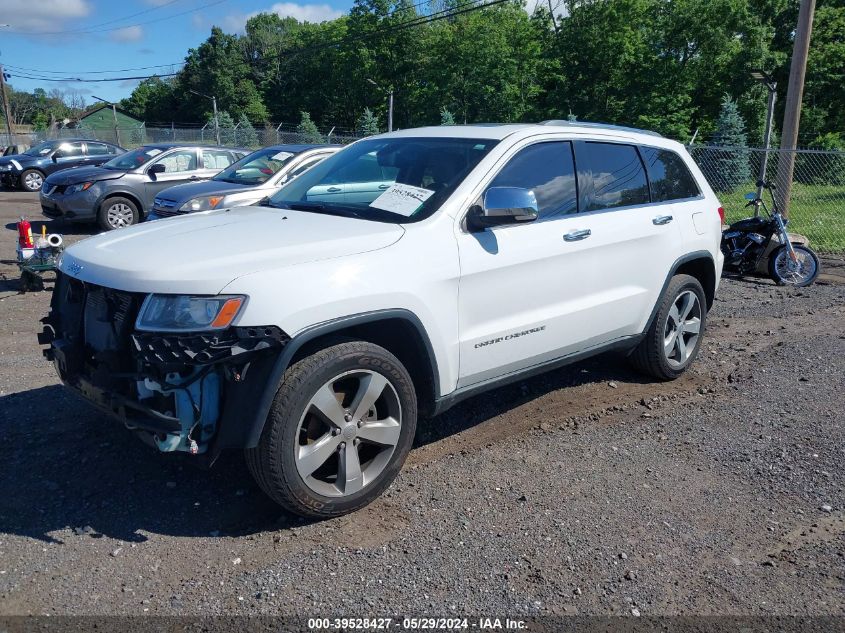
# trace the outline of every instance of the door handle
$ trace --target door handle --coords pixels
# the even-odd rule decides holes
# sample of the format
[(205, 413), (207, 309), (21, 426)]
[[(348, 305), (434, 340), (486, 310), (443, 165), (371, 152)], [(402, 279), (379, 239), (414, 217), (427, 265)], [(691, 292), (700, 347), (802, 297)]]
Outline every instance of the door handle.
[(591, 235), (591, 229), (584, 229), (582, 230), (577, 230), (564, 234), (563, 239), (568, 242), (578, 241), (585, 239)]
[(665, 215), (661, 216), (654, 217), (652, 221), (654, 225), (664, 225), (669, 223), (673, 221), (673, 216), (669, 215)]
[(199, 177), (197, 175), (193, 175), (189, 177), (189, 180), (193, 180), (194, 181), (199, 180)]
[(339, 187), (329, 187), (326, 192), (333, 193), (341, 191), (341, 188)]
[(388, 189), (390, 186), (391, 185), (383, 184), (378, 186), (378, 189), (383, 191)]

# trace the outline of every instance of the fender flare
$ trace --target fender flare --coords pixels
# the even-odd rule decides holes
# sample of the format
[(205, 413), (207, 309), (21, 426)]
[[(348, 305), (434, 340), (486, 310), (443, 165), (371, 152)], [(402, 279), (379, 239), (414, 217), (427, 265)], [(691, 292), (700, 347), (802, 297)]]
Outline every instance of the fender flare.
[(436, 357), (429, 337), (420, 319), (411, 311), (399, 308), (379, 310), (342, 317), (311, 326), (297, 334), (284, 346), (264, 379), (264, 386), (253, 413), (246, 420), (248, 428), (244, 430), (244, 447), (253, 448), (258, 445), (268, 415), (284, 374), (298, 351), (306, 344), (320, 337), (347, 329), (353, 326), (393, 319), (403, 320), (415, 328), (426, 349), (433, 378), (435, 399), (439, 399), (439, 375)]
[(659, 308), (661, 300), (671, 280), (675, 275), (681, 266), (691, 261), (701, 259), (708, 259), (713, 266), (714, 278), (716, 269), (715, 261), (711, 252), (706, 250), (701, 250), (688, 253), (682, 256), (675, 261), (670, 269), (662, 286), (642, 334), (643, 335), (648, 332), (655, 318)]

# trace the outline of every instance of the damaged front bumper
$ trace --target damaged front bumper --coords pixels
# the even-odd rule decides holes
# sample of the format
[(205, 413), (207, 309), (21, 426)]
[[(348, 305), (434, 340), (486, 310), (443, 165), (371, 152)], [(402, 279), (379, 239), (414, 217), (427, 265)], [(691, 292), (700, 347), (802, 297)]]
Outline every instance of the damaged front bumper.
[(232, 327), (222, 331), (201, 333), (170, 333), (138, 332), (134, 330), (135, 319), (145, 295), (118, 291), (82, 282), (59, 273), (49, 315), (43, 319), (44, 329), (39, 338), (46, 358), (52, 361), (62, 382), (164, 452), (178, 451), (205, 455), (210, 464), (223, 448), (245, 448), (253, 429), (250, 412), (264, 393), (274, 362), (290, 338), (276, 326)]

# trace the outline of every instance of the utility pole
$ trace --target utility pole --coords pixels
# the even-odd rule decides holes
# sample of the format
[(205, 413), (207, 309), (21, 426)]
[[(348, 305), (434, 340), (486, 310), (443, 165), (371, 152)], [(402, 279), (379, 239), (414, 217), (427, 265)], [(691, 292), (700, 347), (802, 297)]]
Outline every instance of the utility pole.
[(215, 129), (215, 133), (216, 141), (217, 146), (220, 146), (220, 133), (218, 119), (218, 113), (217, 109), (216, 96), (212, 96)]
[(10, 145), (14, 143), (12, 132), (10, 112), (5, 85), (5, 80), (4, 69), (2, 65), (0, 65), (0, 97), (2, 100), (3, 113), (6, 124), (6, 128), (8, 136), (8, 142)]
[(801, 0), (794, 42), (787, 92), (782, 130), (781, 150), (785, 150), (780, 157), (778, 164), (777, 181), (781, 208), (784, 216), (788, 216), (795, 160), (806, 69), (815, 5), (815, 0)]
[[(755, 69), (750, 73), (753, 78), (767, 88), (768, 96), (766, 122), (764, 136), (764, 151), (757, 180), (761, 182), (766, 180), (769, 149), (770, 149), (777, 85), (773, 78), (763, 70)], [(763, 192), (763, 186), (757, 186), (757, 197), (761, 199)], [(755, 206), (755, 216), (759, 215), (759, 207)]]
[(392, 87), (389, 93), (389, 101), (388, 124), (388, 132), (393, 132), (393, 120), (394, 98), (394, 92)]

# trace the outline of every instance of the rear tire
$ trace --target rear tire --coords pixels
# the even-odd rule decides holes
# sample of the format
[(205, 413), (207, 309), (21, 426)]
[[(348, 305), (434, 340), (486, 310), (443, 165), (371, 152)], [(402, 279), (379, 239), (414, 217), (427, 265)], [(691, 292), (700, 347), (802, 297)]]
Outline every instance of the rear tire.
[(332, 345), (300, 360), (287, 369), (275, 397), (258, 445), (246, 451), (247, 465), (257, 483), (268, 496), (289, 511), (309, 518), (327, 518), (352, 512), (370, 503), (388, 487), (399, 472), (411, 447), (415, 432), (417, 413), (416, 397), (411, 377), (395, 356), (383, 348), (362, 340)]
[(639, 371), (655, 378), (666, 381), (676, 379), (685, 372), (697, 356), (705, 329), (707, 307), (705, 294), (699, 281), (690, 275), (678, 274), (673, 277), (659, 300), (657, 312), (643, 339), (631, 354), (630, 359), (635, 368)]
[(109, 231), (137, 224), (139, 220), (139, 212), (137, 206), (132, 200), (122, 197), (113, 197), (105, 200), (101, 203), (97, 218), (99, 226), (105, 231)]

